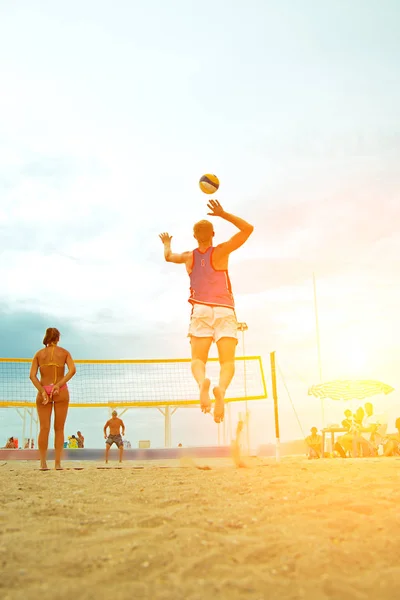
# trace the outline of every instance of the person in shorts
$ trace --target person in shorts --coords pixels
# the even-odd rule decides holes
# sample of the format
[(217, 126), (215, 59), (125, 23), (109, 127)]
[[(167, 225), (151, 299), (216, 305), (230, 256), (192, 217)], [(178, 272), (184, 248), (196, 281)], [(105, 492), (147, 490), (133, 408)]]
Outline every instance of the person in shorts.
[(395, 425), (397, 432), (393, 434), (388, 434), (382, 441), (384, 449), (384, 456), (400, 456), (400, 418), (396, 418)]
[(84, 437), (80, 431), (77, 431), (77, 435), (78, 447), (79, 448), (83, 449), (84, 447)]
[(194, 225), (193, 233), (198, 245), (196, 249), (178, 254), (171, 252), (171, 236), (167, 233), (163, 233), (159, 236), (164, 246), (164, 257), (166, 261), (185, 265), (190, 281), (190, 295), (189, 299), (192, 309), (188, 335), (191, 343), (191, 370), (200, 390), (200, 404), (202, 412), (207, 413), (211, 411), (210, 388), (210, 379), (206, 377), (206, 365), (210, 348), (213, 341), (217, 344), (220, 367), (219, 384), (212, 389), (215, 399), (214, 414), (214, 421), (219, 424), (224, 418), (224, 401), (226, 391), (233, 378), (235, 370), (235, 356), (237, 341), (237, 323), (234, 301), (228, 271), (229, 255), (245, 243), (253, 231), (254, 227), (242, 219), (226, 212), (217, 200), (210, 200), (207, 205), (210, 211), (209, 215), (219, 217), (235, 225), (240, 230), (226, 242), (213, 246), (214, 231), (213, 224), (207, 220), (202, 220)]
[(311, 435), (307, 436), (305, 440), (307, 448), (308, 459), (316, 459), (320, 458), (321, 454), (322, 448), (321, 449), (322, 437), (318, 434), (318, 430), (315, 426), (310, 429)]
[[(108, 457), (111, 446), (115, 443), (119, 450), (119, 460), (120, 464), (122, 461), (124, 446), (122, 436), (125, 435), (125, 427), (124, 423), (122, 419), (118, 418), (116, 409), (112, 413), (112, 418), (107, 421), (104, 427), (104, 437), (106, 441), (106, 447), (105, 462), (108, 463)], [(107, 428), (109, 428), (109, 432), (107, 435)]]

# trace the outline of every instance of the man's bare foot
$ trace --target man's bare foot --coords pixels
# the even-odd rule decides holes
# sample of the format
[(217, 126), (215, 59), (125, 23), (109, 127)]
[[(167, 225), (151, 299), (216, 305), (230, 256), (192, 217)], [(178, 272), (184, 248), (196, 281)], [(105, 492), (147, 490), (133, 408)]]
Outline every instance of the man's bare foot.
[(39, 469), (42, 470), (49, 470), (46, 462), (41, 462), (40, 465)]
[(210, 382), (211, 384), (210, 379), (206, 378), (205, 378), (200, 387), (200, 399), (201, 411), (206, 414), (210, 412), (211, 412), (211, 402), (209, 394)]
[(105, 464), (108, 464), (108, 460), (105, 460)]
[(61, 463), (57, 463), (56, 465), (55, 463), (55, 470), (63, 470), (62, 465), (61, 467)]
[(215, 386), (213, 389), (213, 393), (215, 398), (214, 417), (214, 421), (217, 423), (221, 423), (224, 419), (224, 392), (220, 386)]

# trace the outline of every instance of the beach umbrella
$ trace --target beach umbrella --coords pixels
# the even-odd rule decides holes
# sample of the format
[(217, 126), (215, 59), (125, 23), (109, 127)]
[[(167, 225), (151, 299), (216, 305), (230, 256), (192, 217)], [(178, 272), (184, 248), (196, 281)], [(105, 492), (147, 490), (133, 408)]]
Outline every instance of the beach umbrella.
[(336, 380), (311, 386), (308, 391), (308, 395), (312, 395), (321, 399), (329, 399), (341, 401), (356, 400), (363, 400), (379, 394), (388, 394), (395, 390), (394, 388), (384, 383), (373, 380)]
[[(311, 386), (308, 391), (308, 395), (312, 395), (322, 400), (329, 399), (336, 401), (341, 401), (364, 400), (373, 396), (384, 394), (386, 395), (394, 391), (394, 388), (384, 383), (374, 380), (336, 380)], [(353, 456), (357, 456), (356, 438), (354, 436), (353, 443)]]

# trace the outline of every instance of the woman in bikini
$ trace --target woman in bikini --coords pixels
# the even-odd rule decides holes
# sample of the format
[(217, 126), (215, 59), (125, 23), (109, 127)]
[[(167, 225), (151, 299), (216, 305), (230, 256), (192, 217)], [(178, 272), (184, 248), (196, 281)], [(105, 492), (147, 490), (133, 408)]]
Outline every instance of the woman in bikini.
[[(38, 351), (33, 358), (30, 373), (30, 379), (38, 391), (36, 403), (40, 425), (38, 444), (40, 455), (40, 466), (41, 470), (47, 470), (46, 460), (52, 410), (54, 404), (55, 458), (55, 469), (61, 469), (61, 455), (64, 443), (64, 429), (69, 403), (69, 394), (67, 383), (76, 373), (74, 361), (68, 351), (58, 346), (60, 334), (56, 328), (47, 328), (43, 343), (46, 347)], [(69, 373), (65, 374), (65, 364), (68, 368)], [(40, 373), (40, 380), (36, 377), (39, 369)]]

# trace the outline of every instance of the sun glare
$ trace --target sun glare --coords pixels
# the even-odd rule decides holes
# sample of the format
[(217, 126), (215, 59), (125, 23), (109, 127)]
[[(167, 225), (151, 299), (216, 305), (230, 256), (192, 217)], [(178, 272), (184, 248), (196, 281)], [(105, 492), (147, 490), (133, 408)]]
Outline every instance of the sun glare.
[(359, 344), (352, 342), (348, 344), (346, 350), (345, 355), (347, 359), (348, 368), (352, 371), (358, 372), (366, 370), (368, 359), (366, 349)]
[(369, 360), (367, 349), (361, 342), (353, 339), (347, 339), (342, 337), (335, 348), (332, 348), (332, 356), (338, 368), (339, 376), (354, 379), (361, 377), (366, 377), (368, 374), (368, 364)]

